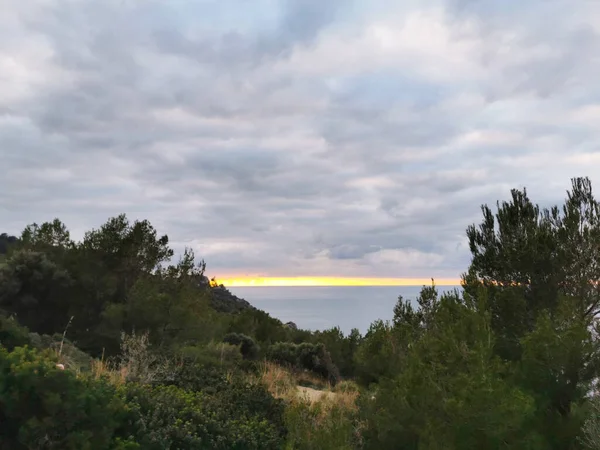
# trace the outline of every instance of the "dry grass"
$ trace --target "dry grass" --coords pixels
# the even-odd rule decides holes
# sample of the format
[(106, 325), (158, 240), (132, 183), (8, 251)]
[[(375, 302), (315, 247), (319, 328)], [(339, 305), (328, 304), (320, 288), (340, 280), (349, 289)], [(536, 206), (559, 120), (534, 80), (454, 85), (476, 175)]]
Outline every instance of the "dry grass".
[(128, 381), (135, 381), (145, 384), (169, 376), (172, 370), (171, 362), (160, 357), (151, 351), (149, 342), (149, 338), (147, 333), (137, 336), (133, 332), (130, 336), (122, 332), (121, 339), (121, 356), (117, 360), (111, 361), (106, 361), (103, 356), (100, 360), (93, 360), (91, 364), (91, 370), (94, 378), (107, 378), (113, 385), (121, 385)]
[(264, 383), (274, 395), (279, 395), (284, 392), (295, 390), (296, 386), (301, 386), (317, 390), (332, 391), (330, 383), (309, 372), (299, 371), (293, 371), (268, 361), (264, 361), (261, 366), (260, 381)]
[[(263, 362), (262, 369), (258, 381), (264, 384), (274, 397), (279, 398), (283, 398), (292, 402), (308, 402), (312, 404), (318, 403), (325, 412), (332, 407), (339, 407), (352, 411), (356, 410), (356, 400), (358, 396), (358, 390), (353, 382), (343, 382), (333, 391), (329, 384), (324, 382), (313, 375), (302, 373), (295, 374), (278, 365), (268, 362)], [(324, 389), (317, 389), (299, 385), (300, 384), (309, 383), (314, 386), (324, 386)]]
[(297, 395), (302, 398), (312, 403), (327, 400), (333, 400), (336, 396), (335, 392), (319, 390), (304, 386), (297, 386)]
[(297, 389), (297, 399), (304, 401), (307, 401), (313, 405), (317, 405), (323, 414), (327, 414), (331, 409), (338, 408), (347, 411), (357, 411), (356, 401), (358, 396), (358, 392), (341, 392), (321, 391), (309, 388), (299, 386)]
[(297, 393), (287, 404), (285, 416), (285, 422), (288, 429), (288, 441), (285, 448), (289, 450), (299, 448), (305, 449), (342, 450), (349, 450), (359, 447), (362, 440), (362, 426), (358, 419), (356, 401), (357, 393), (336, 393), (329, 391), (318, 391), (311, 388), (298, 387)]
[[(334, 392), (329, 387), (324, 390), (319, 390), (309, 387), (297, 385), (299, 380), (318, 386), (314, 377), (309, 378), (303, 373), (293, 373), (273, 363), (264, 362), (259, 376), (252, 381), (264, 384), (274, 397), (286, 399), (286, 404), (285, 420), (288, 431), (288, 441), (285, 446), (286, 450), (300, 448), (304, 449), (343, 450), (356, 448), (355, 442), (361, 442), (361, 432), (357, 418), (357, 404), (358, 391), (353, 383), (346, 383)], [(327, 385), (319, 379), (321, 385)]]
[(261, 370), (258, 379), (253, 381), (263, 383), (275, 398), (288, 398), (292, 395), (296, 388), (296, 381), (290, 372), (275, 364), (268, 362), (263, 362)]
[(101, 360), (93, 360), (91, 367), (92, 376), (96, 379), (104, 378), (108, 379), (110, 383), (116, 386), (123, 385), (127, 381), (128, 375), (127, 367), (123, 366), (119, 367), (114, 364), (111, 364), (102, 358)]
[(299, 371), (294, 373), (294, 377), (298, 385), (308, 387), (319, 390), (332, 390), (332, 386), (328, 381), (321, 378), (310, 372), (306, 371)]

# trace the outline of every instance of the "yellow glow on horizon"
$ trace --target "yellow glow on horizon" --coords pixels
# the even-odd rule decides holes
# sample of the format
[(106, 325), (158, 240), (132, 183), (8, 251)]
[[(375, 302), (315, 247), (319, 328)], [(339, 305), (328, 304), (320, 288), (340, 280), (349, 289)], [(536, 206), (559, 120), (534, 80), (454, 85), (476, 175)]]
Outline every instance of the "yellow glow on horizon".
[[(325, 286), (416, 286), (431, 285), (431, 278), (355, 278), (333, 277), (238, 277), (234, 278), (216, 278), (217, 284), (222, 284), (227, 287), (265, 287), (269, 286), (276, 287)], [(440, 286), (449, 285), (460, 285), (460, 279), (435, 279), (435, 284)]]

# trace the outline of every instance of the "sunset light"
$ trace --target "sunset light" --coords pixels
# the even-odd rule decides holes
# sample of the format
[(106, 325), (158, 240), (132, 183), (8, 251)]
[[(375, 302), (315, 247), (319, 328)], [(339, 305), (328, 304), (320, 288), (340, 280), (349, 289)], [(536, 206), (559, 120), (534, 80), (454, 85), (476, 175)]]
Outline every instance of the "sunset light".
[[(268, 277), (240, 277), (238, 278), (225, 278), (221, 279), (217, 278), (217, 283), (225, 285), (227, 287), (272, 287), (312, 286), (419, 286), (431, 284), (431, 278), (354, 278), (332, 277), (288, 277), (284, 278)], [(460, 279), (435, 279), (436, 285), (460, 285)]]

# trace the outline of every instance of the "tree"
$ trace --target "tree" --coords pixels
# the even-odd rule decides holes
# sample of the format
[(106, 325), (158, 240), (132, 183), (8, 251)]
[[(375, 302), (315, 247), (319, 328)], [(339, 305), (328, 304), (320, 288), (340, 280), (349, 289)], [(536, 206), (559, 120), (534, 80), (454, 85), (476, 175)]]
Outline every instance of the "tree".
[(70, 306), (67, 300), (72, 281), (69, 273), (47, 258), (45, 254), (27, 250), (16, 252), (8, 261), (6, 265), (0, 268), (0, 307), (9, 313), (17, 316), (19, 322), (36, 332), (51, 334), (65, 327), (69, 320)]
[[(479, 226), (472, 225), (466, 230), (473, 258), (467, 273), (463, 275), (463, 285), (466, 291), (472, 294), (482, 285), (488, 291), (492, 327), (497, 338), (496, 353), (506, 360), (517, 362), (526, 373), (521, 375), (523, 380), (537, 380), (526, 384), (541, 405), (544, 395), (549, 408), (542, 426), (563, 436), (555, 442), (556, 448), (567, 448), (574, 441), (578, 431), (571, 416), (585, 400), (583, 391), (598, 375), (598, 352), (590, 331), (595, 325), (600, 303), (600, 204), (596, 201), (589, 178), (575, 178), (563, 206), (543, 209), (532, 203), (525, 190), (512, 190), (511, 201), (498, 203), (496, 214), (486, 205), (482, 207), (483, 221)], [(539, 357), (543, 353), (557, 356), (561, 368), (549, 373), (555, 373), (551, 388), (544, 372), (553, 365), (545, 361), (544, 369), (536, 372), (534, 367), (539, 367)]]
[(99, 228), (86, 233), (82, 242), (78, 243), (73, 251), (72, 271), (77, 281), (77, 292), (76, 299), (78, 311), (75, 315), (74, 327), (75, 336), (82, 347), (93, 354), (98, 355), (105, 350), (109, 355), (118, 352), (121, 327), (129, 330), (127, 312), (133, 291), (140, 280), (148, 280), (158, 273), (160, 265), (172, 257), (173, 251), (168, 246), (168, 239), (166, 235), (159, 237), (153, 226), (147, 220), (130, 223), (126, 216), (122, 214), (109, 220)]
[(112, 302), (105, 305), (97, 330), (106, 340), (105, 345), (114, 345), (122, 330), (144, 332), (149, 332), (153, 342), (159, 346), (168, 346), (174, 341), (206, 342), (215, 337), (215, 331), (220, 328), (220, 322), (209, 306), (209, 297), (208, 286), (199, 286), (197, 281), (203, 277), (205, 266), (204, 262), (196, 263), (192, 249), (186, 249), (179, 262), (175, 265), (157, 269), (154, 273), (141, 275), (130, 289), (125, 302)]
[(428, 316), (431, 326), (423, 327), (423, 322), (410, 320), (397, 322), (395, 326), (413, 330), (402, 334), (403, 340), (394, 342), (402, 349), (401, 364), (394, 364), (394, 371), (382, 378), (373, 396), (363, 396), (361, 406), (367, 425), (365, 436), (367, 448), (382, 449), (456, 449), (545, 448), (539, 434), (527, 427), (535, 411), (533, 398), (510, 382), (507, 365), (494, 355), (494, 340), (484, 296), (473, 298), (467, 295), (463, 298), (456, 294), (446, 295), (439, 299), (432, 297), (432, 290), (428, 288), (423, 293), (428, 311), (423, 310), (425, 304), (415, 310), (413, 314)]
[(535, 328), (521, 339), (522, 353), (521, 360), (515, 372), (515, 383), (523, 387), (534, 396), (537, 408), (537, 425), (544, 431), (549, 443), (549, 448), (558, 448), (571, 449), (579, 435), (585, 416), (586, 397), (591, 390), (599, 368), (600, 344), (588, 321), (578, 315), (578, 302), (567, 296), (559, 298), (556, 310), (552, 312), (544, 312), (539, 315)]
[(390, 324), (381, 320), (377, 320), (371, 324), (360, 345), (355, 354), (355, 369), (358, 380), (365, 386), (381, 381), (383, 378), (391, 376), (396, 369), (398, 344), (394, 335), (393, 328)]
[(57, 217), (51, 222), (46, 222), (41, 225), (35, 223), (27, 226), (21, 234), (21, 243), (27, 248), (39, 250), (49, 250), (53, 248), (67, 248), (72, 246), (73, 242), (70, 237), (70, 234), (65, 224), (61, 222)]
[(334, 364), (338, 367), (342, 376), (346, 377), (350, 377), (354, 376), (355, 370), (355, 354), (362, 338), (358, 329), (352, 329), (349, 335), (346, 337), (339, 327), (335, 327), (330, 329), (314, 333), (314, 338), (315, 342), (324, 344), (330, 354)]
[(584, 447), (590, 450), (600, 450), (600, 398), (594, 396), (590, 402), (589, 409), (590, 409), (588, 417), (586, 419), (582, 428), (582, 436), (580, 440)]
[(6, 255), (11, 247), (13, 247), (19, 242), (17, 237), (16, 236), (8, 235), (7, 233), (3, 233), (1, 234), (0, 235), (0, 255)]
[(169, 260), (173, 255), (173, 250), (168, 247), (168, 236), (158, 237), (156, 230), (147, 220), (139, 221), (130, 224), (126, 216), (122, 214), (109, 220), (97, 230), (93, 230), (85, 234), (84, 239), (80, 246), (84, 252), (92, 255), (100, 263), (98, 268), (115, 275), (116, 283), (114, 295), (114, 301), (124, 302), (127, 292), (141, 275), (152, 273), (162, 263)]
[[(554, 309), (561, 294), (569, 295), (578, 299), (580, 316), (595, 317), (600, 310), (600, 290), (596, 281), (600, 279), (600, 205), (593, 195), (590, 179), (586, 178), (574, 178), (572, 182), (572, 187), (562, 208), (542, 209), (531, 202), (526, 191), (512, 190), (512, 201), (497, 203), (497, 211), (494, 215), (487, 205), (482, 206), (484, 220), (477, 228), (474, 224), (466, 230), (473, 258), (467, 273), (463, 275), (463, 283), (466, 289), (474, 289), (479, 283), (502, 293), (515, 287), (525, 294), (525, 329), (532, 329), (539, 311)], [(503, 314), (501, 306), (493, 303), (496, 329), (504, 329), (508, 324), (502, 322)]]

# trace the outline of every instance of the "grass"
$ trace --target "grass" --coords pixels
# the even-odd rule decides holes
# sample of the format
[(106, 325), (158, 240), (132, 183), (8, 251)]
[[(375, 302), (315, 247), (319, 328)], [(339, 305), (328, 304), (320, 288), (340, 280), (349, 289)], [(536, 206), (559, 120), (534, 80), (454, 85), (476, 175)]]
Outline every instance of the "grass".
[(279, 398), (287, 399), (294, 395), (297, 384), (292, 374), (287, 370), (275, 364), (267, 362), (264, 362), (261, 367), (260, 373), (258, 379), (250, 380), (251, 381), (262, 383), (274, 397)]
[(324, 395), (319, 396), (309, 395), (309, 401), (314, 402), (323, 400), (327, 403), (332, 403), (350, 409), (354, 409), (359, 393), (358, 385), (351, 381), (342, 381), (334, 388), (327, 382), (311, 374), (304, 372), (297, 373), (270, 362), (265, 361), (262, 365), (259, 377), (256, 381), (260, 382), (266, 386), (273, 396), (291, 401), (301, 399), (305, 399), (306, 393), (319, 392)]
[[(360, 448), (361, 439), (360, 435), (361, 425), (358, 419), (357, 399), (359, 394), (358, 386), (352, 381), (341, 381), (333, 390), (327, 382), (305, 373), (294, 373), (273, 363), (264, 362), (259, 377), (253, 381), (263, 383), (273, 396), (284, 399), (286, 403), (285, 421), (288, 432), (288, 442), (285, 449), (308, 450), (325, 450), (334, 449), (338, 450)], [(299, 386), (299, 383), (308, 384), (323, 388), (319, 390), (310, 387)]]
[(320, 390), (332, 390), (332, 387), (329, 381), (323, 379), (307, 371), (301, 371), (294, 374), (297, 385)]
[(105, 360), (103, 351), (102, 359), (93, 359), (91, 363), (91, 373), (93, 378), (97, 380), (102, 378), (106, 379), (115, 386), (121, 386), (127, 381), (129, 372), (126, 366)]

